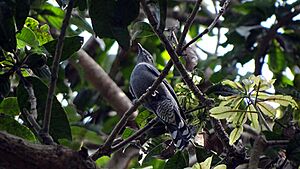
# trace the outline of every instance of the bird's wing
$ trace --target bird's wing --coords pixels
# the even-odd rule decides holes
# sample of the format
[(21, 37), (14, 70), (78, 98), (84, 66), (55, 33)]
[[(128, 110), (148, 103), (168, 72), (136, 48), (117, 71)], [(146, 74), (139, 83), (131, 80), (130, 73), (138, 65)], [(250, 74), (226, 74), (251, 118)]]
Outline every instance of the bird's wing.
[(134, 98), (137, 99), (135, 94), (134, 93), (131, 85), (129, 85), (129, 91)]
[[(183, 116), (183, 118), (185, 118), (184, 113), (183, 115), (182, 110), (180, 106), (179, 102), (175, 93), (172, 87), (167, 81), (166, 79), (163, 79), (163, 83), (167, 88), (169, 92), (170, 92), (172, 96), (175, 100), (179, 108), (181, 116)], [(160, 73), (153, 65), (149, 64), (145, 64), (146, 66), (152, 74), (154, 74), (157, 78), (160, 74)]]

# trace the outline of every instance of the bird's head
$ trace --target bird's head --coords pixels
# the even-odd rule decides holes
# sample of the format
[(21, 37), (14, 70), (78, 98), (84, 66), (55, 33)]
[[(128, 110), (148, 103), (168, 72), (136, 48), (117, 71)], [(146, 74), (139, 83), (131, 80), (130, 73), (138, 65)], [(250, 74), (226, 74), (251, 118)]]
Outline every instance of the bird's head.
[(143, 48), (141, 44), (138, 43), (138, 52), (137, 59), (137, 63), (140, 63), (145, 62), (153, 65), (154, 63), (152, 55), (145, 49)]

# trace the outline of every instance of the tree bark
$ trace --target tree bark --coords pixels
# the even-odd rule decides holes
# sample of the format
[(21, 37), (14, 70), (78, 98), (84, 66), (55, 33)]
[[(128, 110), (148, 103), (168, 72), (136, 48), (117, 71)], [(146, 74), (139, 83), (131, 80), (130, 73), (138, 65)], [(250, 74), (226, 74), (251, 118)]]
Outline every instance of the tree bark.
[(95, 169), (97, 168), (94, 162), (90, 159), (88, 157), (87, 153), (79, 152), (66, 148), (60, 145), (45, 145), (30, 143), (22, 139), (4, 132), (0, 131), (0, 169)]

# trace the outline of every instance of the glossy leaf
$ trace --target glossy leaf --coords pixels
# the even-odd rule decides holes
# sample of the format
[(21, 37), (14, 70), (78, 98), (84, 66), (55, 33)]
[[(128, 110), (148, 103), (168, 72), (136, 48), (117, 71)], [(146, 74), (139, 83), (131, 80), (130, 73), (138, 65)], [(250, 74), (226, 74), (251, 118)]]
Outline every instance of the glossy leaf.
[(0, 116), (0, 131), (6, 131), (6, 132), (20, 137), (33, 142), (37, 140), (36, 139), (33, 133), (26, 127), (22, 125), (13, 118), (12, 117), (4, 116)]
[(239, 139), (243, 131), (243, 127), (241, 125), (240, 127), (234, 128), (232, 132), (230, 133), (229, 140), (229, 144), (232, 145)]
[[(61, 105), (56, 98), (55, 96), (53, 99), (52, 114), (51, 113), (50, 131), (50, 135), (55, 139), (53, 140), (58, 141), (58, 139), (67, 139), (72, 140), (71, 131), (67, 117), (65, 112)], [(34, 90), (35, 96), (37, 99), (37, 103), (38, 121), (40, 121), (40, 123), (43, 118), (45, 109), (47, 95), (48, 87), (41, 81), (37, 78), (31, 77), (26, 77), (25, 79), (30, 83), (32, 84)], [(21, 82), (18, 86), (17, 91), (17, 96), (21, 111), (25, 108), (30, 111), (30, 105), (28, 101), (28, 94), (24, 87), (22, 83)]]
[(26, 27), (22, 27), (24, 28), (20, 31), (22, 32), (17, 33), (16, 37), (17, 39), (17, 47), (19, 48), (23, 48), (27, 45), (32, 47), (36, 47), (39, 46), (39, 40), (38, 42), (37, 38), (32, 30)]
[[(75, 36), (71, 37), (65, 37), (63, 49), (61, 57), (61, 61), (63, 61), (67, 59), (74, 53), (80, 49), (83, 43), (83, 38), (79, 36)], [(47, 64), (51, 66), (52, 64), (53, 58), (55, 54), (56, 44), (57, 46), (57, 40), (53, 40), (43, 45), (47, 51), (51, 54), (51, 57), (48, 58)]]
[(275, 118), (276, 116), (276, 112), (275, 108), (274, 108), (270, 105), (264, 102), (259, 102), (258, 104), (257, 102), (258, 109), (259, 107), (262, 112), (263, 113), (268, 116), (272, 118)]
[[(199, 166), (200, 168), (198, 169), (210, 169), (211, 168), (212, 156), (210, 157), (208, 157), (205, 161), (200, 163)], [(194, 165), (193, 168), (194, 169)]]
[(144, 127), (148, 122), (148, 119), (149, 121), (152, 116), (153, 118), (153, 114), (148, 111), (149, 110), (145, 110), (140, 112), (139, 113), (135, 119), (135, 122), (138, 124), (140, 128)]
[(122, 135), (122, 138), (125, 139), (129, 137), (133, 134), (134, 134), (135, 131), (133, 129), (126, 127)]
[[(247, 117), (251, 122), (251, 127), (252, 127), (258, 131), (259, 133), (261, 128), (262, 127), (260, 127), (258, 119), (258, 114), (256, 113), (249, 112), (247, 113)], [(250, 105), (247, 110), (250, 111), (256, 111), (254, 107), (252, 106), (254, 105)]]
[(233, 116), (234, 110), (231, 109), (233, 108), (226, 106), (217, 106), (219, 107), (215, 107), (211, 109), (210, 110), (210, 116), (211, 116), (218, 119), (222, 119), (230, 117), (232, 114)]
[(25, 26), (33, 32), (39, 44), (37, 45), (42, 45), (52, 40), (54, 40), (53, 39), (50, 33), (50, 29), (48, 25), (46, 24), (39, 26), (39, 22), (35, 19), (30, 17), (28, 17), (25, 22)]
[(227, 169), (227, 166), (225, 164), (222, 164), (215, 166), (214, 169)]
[(20, 113), (19, 106), (17, 100), (17, 98), (15, 97), (8, 97), (4, 99), (0, 104), (0, 113), (2, 113), (13, 117), (14, 116), (20, 115), (18, 114)]

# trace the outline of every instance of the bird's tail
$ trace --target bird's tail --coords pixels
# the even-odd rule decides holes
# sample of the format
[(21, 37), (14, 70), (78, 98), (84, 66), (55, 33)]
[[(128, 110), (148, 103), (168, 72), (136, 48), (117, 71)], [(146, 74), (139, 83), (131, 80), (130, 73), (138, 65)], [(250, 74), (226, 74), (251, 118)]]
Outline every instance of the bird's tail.
[(168, 130), (169, 130), (175, 146), (176, 147), (180, 150), (181, 150), (187, 146), (189, 141), (192, 136), (191, 130), (190, 129), (186, 123), (182, 120), (179, 121), (178, 126), (176, 126), (172, 124), (167, 125)]

